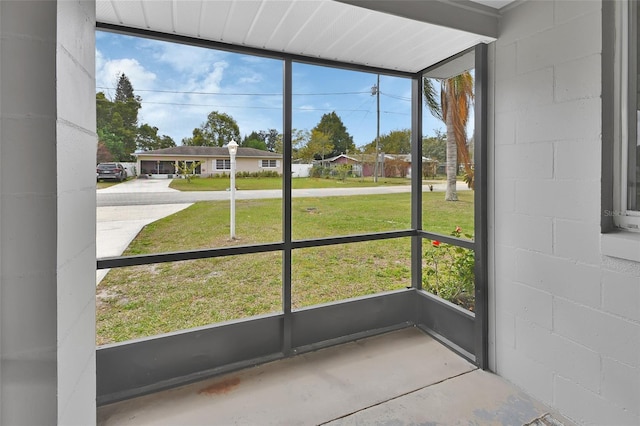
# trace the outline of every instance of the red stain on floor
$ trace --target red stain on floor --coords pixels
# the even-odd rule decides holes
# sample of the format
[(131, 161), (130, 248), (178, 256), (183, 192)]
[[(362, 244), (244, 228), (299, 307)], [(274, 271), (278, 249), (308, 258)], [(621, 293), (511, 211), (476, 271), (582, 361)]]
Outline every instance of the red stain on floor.
[(199, 394), (214, 395), (225, 394), (227, 393), (240, 384), (240, 377), (232, 377), (219, 382), (213, 384), (205, 388), (201, 389), (198, 393)]

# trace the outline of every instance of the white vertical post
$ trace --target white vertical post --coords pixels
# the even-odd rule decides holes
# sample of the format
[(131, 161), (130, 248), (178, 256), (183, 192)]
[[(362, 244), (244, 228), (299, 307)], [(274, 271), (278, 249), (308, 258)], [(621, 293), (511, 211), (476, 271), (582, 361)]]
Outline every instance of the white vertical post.
[(236, 240), (235, 225), (235, 193), (236, 187), (235, 183), (236, 167), (236, 157), (238, 146), (236, 142), (232, 140), (228, 145), (228, 148), (230, 156), (231, 169), (230, 184), (231, 184), (230, 191), (231, 195), (230, 200), (230, 240)]

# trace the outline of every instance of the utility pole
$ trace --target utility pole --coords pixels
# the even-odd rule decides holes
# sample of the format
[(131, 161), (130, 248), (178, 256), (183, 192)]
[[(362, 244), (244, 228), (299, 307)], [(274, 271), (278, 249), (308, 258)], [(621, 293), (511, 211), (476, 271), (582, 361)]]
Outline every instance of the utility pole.
[(379, 146), (380, 124), (380, 92), (379, 88), (380, 84), (380, 76), (378, 73), (377, 78), (377, 84), (371, 88), (372, 97), (373, 95), (377, 95), (377, 126), (376, 141), (374, 173), (374, 182), (378, 183), (379, 167)]

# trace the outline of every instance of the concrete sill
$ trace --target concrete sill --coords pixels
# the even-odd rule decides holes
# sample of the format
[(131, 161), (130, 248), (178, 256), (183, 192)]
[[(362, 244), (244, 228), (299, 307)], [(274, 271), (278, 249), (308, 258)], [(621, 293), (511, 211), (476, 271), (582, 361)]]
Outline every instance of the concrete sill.
[(601, 234), (601, 253), (604, 255), (637, 262), (640, 262), (640, 233), (620, 231), (609, 233)]

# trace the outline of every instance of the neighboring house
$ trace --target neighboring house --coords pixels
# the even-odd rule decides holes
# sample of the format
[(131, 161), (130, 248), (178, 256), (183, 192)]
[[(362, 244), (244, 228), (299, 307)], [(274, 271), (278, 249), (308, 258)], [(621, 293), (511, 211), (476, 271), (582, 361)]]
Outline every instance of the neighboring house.
[[(368, 177), (373, 176), (375, 171), (375, 154), (357, 154), (353, 157), (342, 154), (341, 155), (317, 161), (314, 163), (330, 168), (340, 165), (345, 164), (351, 165), (353, 175)], [(379, 156), (379, 177), (411, 177), (411, 154), (389, 154), (381, 153)], [(424, 177), (434, 175), (438, 162), (426, 157), (422, 157)]]
[[(137, 167), (141, 175), (164, 176), (179, 174), (179, 164), (187, 164), (200, 163), (195, 167), (194, 174), (204, 176), (210, 176), (224, 173), (229, 174), (231, 170), (231, 162), (228, 147), (181, 146), (177, 146), (158, 150), (134, 153), (137, 158)], [(236, 156), (236, 173), (249, 172), (274, 171), (282, 175), (282, 154), (245, 147), (239, 147)]]
[[(411, 154), (385, 154), (383, 171), (384, 169), (384, 176), (391, 177), (403, 177), (410, 178), (412, 169), (411, 164)], [(422, 162), (423, 178), (435, 176), (438, 165), (439, 162), (437, 160), (422, 156)]]
[(361, 161), (353, 157), (343, 154), (321, 160), (316, 160), (312, 163), (315, 165), (319, 165), (326, 168), (334, 168), (340, 165), (350, 165), (352, 173), (356, 176), (360, 176), (362, 170)]

